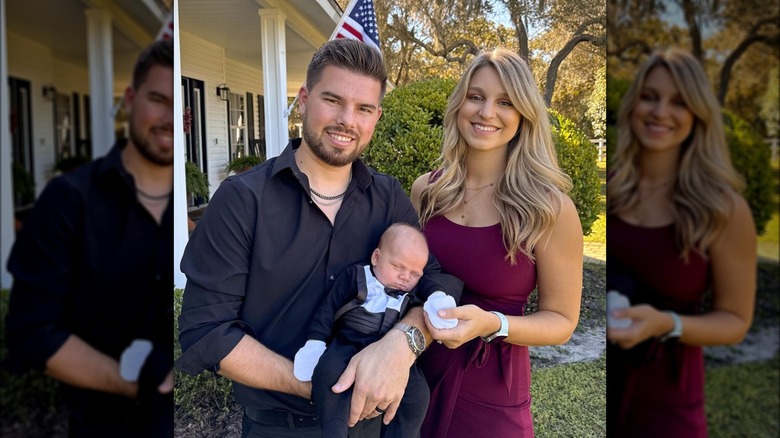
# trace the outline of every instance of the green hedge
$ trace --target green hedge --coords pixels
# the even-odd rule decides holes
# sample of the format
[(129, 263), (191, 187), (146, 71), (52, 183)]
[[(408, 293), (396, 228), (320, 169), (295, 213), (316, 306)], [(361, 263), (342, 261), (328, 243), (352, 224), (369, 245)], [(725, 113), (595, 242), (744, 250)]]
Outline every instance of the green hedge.
[[(383, 115), (377, 125), (372, 142), (364, 154), (364, 159), (369, 166), (398, 178), (408, 193), (415, 178), (437, 167), (436, 160), (440, 154), (443, 131), (443, 120), (448, 97), (454, 88), (455, 80), (433, 79), (414, 83), (394, 90), (383, 100)], [(553, 122), (553, 136), (560, 164), (564, 172), (571, 176), (574, 184), (571, 196), (578, 210), (584, 234), (588, 235), (597, 216), (599, 207), (599, 182), (597, 170), (597, 150), (570, 120), (551, 110)]]
[(771, 160), (771, 151), (767, 144), (745, 120), (728, 111), (724, 111), (724, 122), (727, 140), (733, 164), (736, 169), (744, 178), (746, 185), (743, 194), (750, 206), (758, 234), (762, 234), (773, 213), (778, 210), (773, 200), (773, 194), (777, 190), (772, 177)]
[(584, 235), (589, 235), (592, 230), (592, 226), (601, 210), (600, 194), (601, 184), (598, 174), (597, 162), (598, 158), (598, 152), (596, 148), (583, 133), (575, 125), (573, 121), (552, 110), (551, 109), (553, 138), (560, 167), (565, 173), (571, 177), (573, 186), (569, 195), (577, 208)]
[(383, 114), (376, 127), (372, 141), (364, 154), (365, 163), (382, 172), (392, 175), (397, 178), (408, 193), (414, 180), (419, 176), (433, 169), (436, 161), (440, 154), (443, 131), (443, 120), (448, 97), (454, 88), (456, 81), (449, 79), (435, 79), (414, 83), (394, 90), (386, 96), (382, 103)]

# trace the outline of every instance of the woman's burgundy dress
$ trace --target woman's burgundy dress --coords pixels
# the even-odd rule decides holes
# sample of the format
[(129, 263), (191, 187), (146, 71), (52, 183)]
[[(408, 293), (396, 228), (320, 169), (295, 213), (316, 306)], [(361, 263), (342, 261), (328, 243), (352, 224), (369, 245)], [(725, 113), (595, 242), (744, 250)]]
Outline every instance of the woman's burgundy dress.
[[(704, 365), (701, 347), (683, 345), (675, 340), (663, 342), (654, 338), (627, 351), (608, 343), (607, 358), (607, 412), (608, 436), (621, 437), (707, 437), (704, 408)], [(710, 277), (708, 261), (692, 251), (686, 264), (680, 256), (675, 241), (673, 225), (658, 227), (641, 227), (632, 225), (611, 214), (608, 218), (607, 269), (608, 289), (617, 289), (629, 296), (632, 304), (648, 303), (661, 310), (671, 310), (681, 314), (698, 314)]]
[[(418, 361), (425, 375), (431, 390), (431, 399), (421, 437), (471, 438), (476, 437), (504, 438), (533, 437), (530, 407), (530, 365), (527, 347), (508, 344), (498, 338), (489, 344), (478, 338), (456, 349), (452, 350), (434, 342)], [(508, 315), (521, 315), (529, 295), (536, 286), (536, 267), (529, 259), (521, 255), (517, 256), (517, 264), (511, 265), (504, 259), (506, 252), (499, 223), (488, 227), (467, 227), (456, 224), (442, 216), (436, 216), (427, 223), (424, 230), (431, 250), (442, 266), (442, 270), (463, 280), (465, 284), (460, 304), (474, 304), (485, 310), (496, 310)]]

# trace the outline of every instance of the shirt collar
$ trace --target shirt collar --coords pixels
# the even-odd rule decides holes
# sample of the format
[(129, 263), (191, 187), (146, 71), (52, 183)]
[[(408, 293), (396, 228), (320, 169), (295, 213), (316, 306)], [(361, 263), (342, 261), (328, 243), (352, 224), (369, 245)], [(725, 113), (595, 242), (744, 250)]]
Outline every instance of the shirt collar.
[[(294, 173), (300, 172), (294, 157), (294, 151), (300, 147), (302, 141), (301, 137), (290, 140), (287, 146), (277, 158), (273, 166), (272, 175), (274, 177), (285, 169), (289, 169)], [(369, 169), (359, 158), (352, 165), (352, 177), (361, 188), (366, 189), (371, 183), (373, 178)]]

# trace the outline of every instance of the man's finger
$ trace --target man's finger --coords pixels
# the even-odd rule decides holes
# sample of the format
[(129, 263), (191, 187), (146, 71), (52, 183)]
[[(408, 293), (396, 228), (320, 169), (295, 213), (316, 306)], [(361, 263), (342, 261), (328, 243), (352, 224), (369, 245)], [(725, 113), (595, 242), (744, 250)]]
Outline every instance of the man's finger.
[(345, 391), (354, 384), (355, 378), (355, 367), (351, 360), (349, 364), (342, 374), (337, 382), (333, 385), (332, 390), (335, 393), (341, 393)]
[(399, 401), (395, 401), (390, 404), (387, 408), (384, 414), (383, 422), (386, 426), (387, 425), (391, 422), (395, 415), (398, 409), (400, 404), (400, 399)]

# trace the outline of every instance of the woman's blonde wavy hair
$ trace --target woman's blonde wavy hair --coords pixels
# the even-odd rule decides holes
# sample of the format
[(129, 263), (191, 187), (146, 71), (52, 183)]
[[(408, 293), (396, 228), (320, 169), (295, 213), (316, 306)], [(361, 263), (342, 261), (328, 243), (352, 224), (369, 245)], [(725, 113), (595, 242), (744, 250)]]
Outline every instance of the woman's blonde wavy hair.
[(506, 259), (512, 264), (516, 263), (517, 254), (521, 253), (534, 260), (534, 250), (543, 233), (553, 226), (560, 209), (562, 196), (571, 189), (571, 179), (558, 168), (546, 104), (536, 86), (534, 78), (527, 65), (518, 54), (506, 49), (498, 48), (491, 51), (483, 51), (473, 59), (450, 96), (444, 118), (444, 137), (441, 157), (441, 174), (437, 180), (423, 189), (420, 199), (420, 219), (423, 226), (433, 217), (444, 214), (461, 204), (465, 196), (466, 158), (469, 149), (457, 126), (458, 112), (466, 99), (468, 87), (472, 77), (477, 70), (484, 67), (491, 67), (497, 72), (513, 106), (521, 115), (518, 131), (508, 143), (506, 167), (495, 189), (494, 203), (500, 215), (500, 222), (505, 246), (507, 250)]
[(607, 188), (608, 214), (618, 214), (637, 205), (640, 174), (640, 145), (631, 128), (631, 114), (641, 95), (647, 75), (656, 67), (663, 66), (669, 71), (687, 107), (695, 115), (691, 133), (681, 147), (678, 173), (674, 183), (673, 206), (674, 227), (678, 247), (683, 259), (687, 260), (692, 249), (705, 258), (709, 248), (727, 223), (732, 205), (730, 194), (741, 191), (744, 185), (740, 177), (731, 165), (720, 107), (702, 67), (692, 55), (678, 48), (670, 48), (653, 53), (644, 63), (622, 101), (617, 120), (618, 136)]

